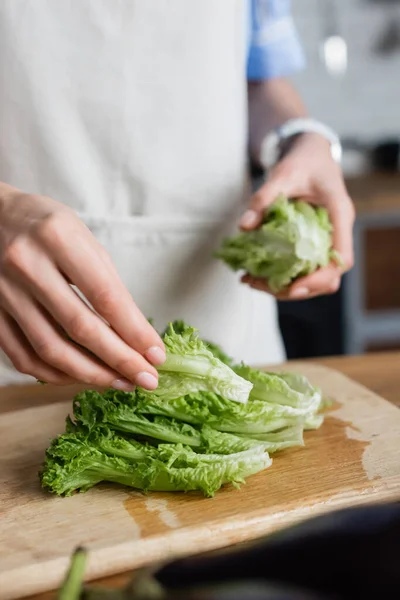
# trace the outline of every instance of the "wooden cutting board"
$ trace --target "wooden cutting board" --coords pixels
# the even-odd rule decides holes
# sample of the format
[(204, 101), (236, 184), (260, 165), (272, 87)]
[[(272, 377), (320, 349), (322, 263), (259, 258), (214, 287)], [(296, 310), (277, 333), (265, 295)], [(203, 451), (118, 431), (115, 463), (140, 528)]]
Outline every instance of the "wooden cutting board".
[(115, 485), (103, 485), (70, 498), (56, 498), (42, 491), (36, 474), (50, 438), (62, 431), (70, 404), (65, 402), (0, 414), (0, 600), (9, 600), (55, 588), (59, 585), (67, 567), (70, 554), (78, 544), (90, 549), (88, 579), (109, 575), (153, 562), (230, 545), (257, 537), (302, 519), (345, 506), (382, 501), (400, 497), (400, 410), (345, 377), (327, 368), (304, 363), (291, 368), (305, 374), (333, 400), (334, 404), (323, 426), (319, 431), (306, 433), (306, 447), (286, 451), (276, 455), (271, 468), (250, 478), (240, 491), (228, 486), (210, 500), (196, 494), (174, 494), (156, 493), (146, 496)]

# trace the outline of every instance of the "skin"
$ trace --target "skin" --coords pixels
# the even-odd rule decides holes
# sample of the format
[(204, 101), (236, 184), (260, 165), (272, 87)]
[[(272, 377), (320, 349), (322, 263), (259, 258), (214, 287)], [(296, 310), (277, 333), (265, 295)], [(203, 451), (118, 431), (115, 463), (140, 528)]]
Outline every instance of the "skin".
[[(260, 225), (264, 212), (274, 201), (280, 193), (293, 198), (300, 198), (313, 204), (323, 206), (327, 209), (333, 226), (333, 246), (340, 254), (345, 265), (344, 269), (333, 263), (327, 267), (297, 281), (285, 291), (275, 296), (280, 300), (295, 299), (304, 299), (336, 292), (339, 288), (343, 272), (351, 268), (353, 264), (353, 227), (355, 215), (353, 204), (347, 193), (341, 170), (332, 158), (329, 143), (317, 134), (304, 134), (296, 139), (290, 149), (277, 165), (271, 170), (265, 183), (252, 197), (248, 211), (244, 214), (240, 223), (242, 230), (252, 230)], [(291, 118), (303, 117), (307, 114), (303, 102), (291, 84), (287, 80), (276, 79), (264, 82), (253, 82), (249, 84), (250, 150), (253, 160), (259, 161), (261, 143), (268, 131)], [(256, 289), (271, 293), (265, 280), (243, 275), (242, 282)]]
[[(165, 361), (165, 351), (161, 339), (139, 310), (121, 281), (108, 254), (86, 227), (69, 208), (49, 198), (26, 194), (1, 183), (0, 188), (0, 346), (19, 371), (53, 384), (62, 385), (79, 382), (102, 388), (112, 387), (129, 391), (137, 384), (152, 390), (157, 386), (157, 372), (154, 366)], [(80, 298), (69, 284), (75, 285), (85, 296), (97, 313), (93, 312)]]
[[(152, 390), (157, 386), (157, 370), (153, 367), (165, 362), (165, 350), (161, 339), (139, 310), (120, 279), (108, 254), (72, 210), (50, 198), (23, 192), (0, 182), (0, 347), (10, 359), (17, 370), (53, 384), (66, 385), (76, 382), (100, 388), (112, 387), (129, 391), (137, 385)], [(318, 136), (304, 135), (299, 138), (285, 157), (271, 172), (265, 185), (252, 197), (249, 209), (240, 223), (244, 230), (258, 227), (264, 211), (281, 192), (293, 197), (300, 196), (313, 203), (327, 206), (334, 228), (334, 245), (350, 269), (353, 260), (352, 243), (353, 207), (345, 189), (340, 169), (332, 160), (328, 143)], [(249, 84), (250, 151), (254, 159), (258, 159), (262, 139), (271, 128), (293, 117), (306, 115), (305, 109), (299, 97), (287, 81), (277, 80)], [(299, 281), (278, 298), (303, 298), (334, 292), (340, 285), (341, 272), (336, 265), (331, 266)], [(269, 293), (267, 282), (244, 276), (242, 282)], [(78, 296), (71, 284), (79, 289), (92, 306), (94, 311)]]

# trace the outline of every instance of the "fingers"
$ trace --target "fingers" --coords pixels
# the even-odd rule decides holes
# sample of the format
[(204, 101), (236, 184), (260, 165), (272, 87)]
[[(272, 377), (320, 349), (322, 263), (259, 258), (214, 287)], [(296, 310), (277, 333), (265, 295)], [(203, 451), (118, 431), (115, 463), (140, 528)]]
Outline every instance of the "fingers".
[[(41, 248), (31, 243), (26, 248), (20, 243), (7, 257), (7, 268), (11, 275), (18, 275), (21, 282), (20, 288), (28, 285), (30, 292), (69, 336), (73, 340), (90, 351), (110, 368), (108, 373), (118, 374), (118, 379), (122, 378), (147, 389), (156, 389), (158, 382), (157, 370), (139, 352), (126, 342), (79, 298)], [(76, 374), (75, 356), (69, 349), (68, 358), (60, 362), (59, 354), (52, 364), (66, 372)], [(9, 310), (25, 331), (29, 326), (24, 312), (20, 312), (22, 299), (15, 304), (8, 298)], [(96, 262), (102, 259), (98, 257), (93, 262), (94, 274), (99, 273), (101, 279), (106, 272), (109, 290), (118, 290), (110, 273), (110, 266), (103, 262), (97, 269)], [(121, 297), (114, 296), (114, 314), (118, 313), (121, 299), (127, 295), (137, 314), (141, 316), (147, 328), (158, 338), (157, 334), (140, 313), (120, 281)], [(160, 346), (147, 347), (147, 354), (157, 363), (162, 363), (166, 352)], [(98, 368), (92, 360), (92, 367), (96, 366), (97, 373), (81, 375), (80, 380), (98, 385), (97, 377), (104, 379), (105, 372), (98, 373)], [(87, 273), (88, 280), (91, 280), (87, 265), (91, 258), (92, 246), (84, 242), (83, 247), (88, 249), (87, 255), (82, 256), (80, 264)], [(113, 315), (106, 310), (101, 310), (102, 304), (91, 299), (100, 315), (112, 323)], [(140, 341), (140, 323), (131, 337), (137, 332)], [(10, 285), (3, 282), (5, 295)], [(69, 276), (70, 280), (76, 282), (76, 278)], [(87, 379), (95, 376), (96, 381)], [(100, 285), (107, 285), (102, 279)], [(74, 247), (80, 247), (78, 241)], [(29, 304), (26, 297), (24, 303)], [(13, 314), (17, 309), (18, 315)]]
[(38, 357), (17, 325), (4, 311), (0, 309), (0, 347), (10, 359), (16, 369), (21, 373), (33, 376), (42, 381), (56, 385), (69, 385), (75, 383), (74, 379), (62, 372), (48, 365)]
[(245, 284), (247, 284), (254, 289), (261, 291), (263, 291), (272, 295), (276, 295), (270, 289), (266, 280), (262, 278), (260, 278), (254, 277), (246, 273), (246, 274), (241, 277), (241, 282)]
[[(40, 302), (60, 325), (70, 338), (90, 351), (113, 370), (137, 385), (150, 389), (156, 389), (158, 380), (158, 374), (155, 368), (147, 362), (143, 356), (129, 345), (110, 327), (99, 318), (77, 295), (66, 283), (51, 263), (45, 263), (42, 269), (43, 281), (51, 281), (51, 289), (37, 285), (32, 290)], [(63, 302), (58, 301), (62, 296)]]
[[(22, 354), (21, 345), (30, 357), (35, 351), (42, 363), (78, 381), (101, 387), (115, 386), (119, 389), (132, 388), (137, 384), (148, 389), (157, 387), (157, 372), (152, 364), (161, 364), (165, 359), (165, 350), (161, 339), (136, 306), (119, 278), (110, 258), (88, 229), (72, 213), (48, 198), (23, 195), (17, 211), (13, 210), (13, 204), (8, 205), (7, 219), (0, 229), (2, 246), (0, 260), (0, 306), (22, 332), (24, 340), (19, 342), (17, 355)], [(6, 345), (15, 356), (16, 333), (11, 334), (4, 323)], [(72, 289), (71, 284), (80, 290), (91, 306), (87, 306)], [(30, 369), (39, 367), (35, 364), (30, 364)]]
[[(318, 194), (315, 198), (314, 202), (327, 208), (332, 225), (332, 247), (338, 254), (344, 265), (332, 264), (304, 278), (301, 278), (285, 291), (274, 295), (280, 300), (292, 299), (297, 300), (310, 298), (315, 296), (335, 293), (339, 289), (342, 273), (353, 266), (354, 259), (353, 248), (353, 229), (355, 214), (353, 205), (341, 180), (337, 178), (335, 187), (319, 188)], [(253, 225), (249, 219), (245, 228), (241, 222), (243, 229), (250, 229), (258, 225), (262, 218), (263, 210), (275, 200), (279, 193), (283, 191), (288, 196), (301, 196), (301, 184), (296, 189), (296, 193), (290, 188), (291, 184), (287, 185), (286, 190), (282, 189), (284, 185), (279, 177), (275, 177), (270, 183), (265, 185), (253, 196), (251, 205), (254, 217)], [(255, 289), (272, 293), (265, 281), (247, 275), (241, 280)], [(292, 179), (298, 185), (300, 181), (299, 177)]]
[(326, 268), (319, 269), (314, 273), (295, 282), (288, 291), (288, 299), (305, 299), (320, 295), (334, 294), (339, 289), (343, 272), (352, 268), (354, 262), (353, 241), (353, 228), (355, 216), (354, 208), (351, 200), (347, 194), (344, 185), (338, 185), (333, 189), (321, 190), (318, 203), (327, 208), (332, 225), (332, 247), (337, 252), (342, 263), (333, 262)]
[(337, 292), (340, 287), (341, 277), (340, 270), (333, 264), (328, 267), (317, 271), (313, 274), (298, 280), (290, 287), (278, 293), (272, 292), (268, 285), (267, 281), (263, 279), (253, 277), (247, 274), (242, 277), (241, 281), (247, 284), (254, 289), (268, 293), (276, 297), (276, 299), (281, 301), (288, 300), (306, 300), (321, 295), (329, 295)]
[[(58, 267), (82, 292), (94, 308), (111, 326), (115, 331), (129, 346), (142, 355), (150, 362), (156, 365), (161, 364), (165, 361), (165, 350), (162, 340), (138, 308), (120, 279), (114, 266), (109, 258), (104, 259), (105, 251), (88, 230), (81, 224), (71, 230), (63, 228), (56, 220), (48, 223), (47, 228), (42, 228), (40, 235), (41, 242), (50, 250)], [(146, 370), (150, 371), (149, 365)]]
[(288, 159), (275, 167), (265, 184), (260, 187), (256, 193), (251, 196), (249, 209), (243, 215), (240, 221), (240, 227), (244, 230), (251, 230), (257, 227), (261, 224), (266, 209), (273, 204), (279, 195), (283, 194), (288, 197), (302, 196), (307, 194), (307, 188), (304, 173), (294, 167)]
[[(299, 142), (273, 170), (269, 179), (252, 197), (249, 210), (243, 216), (240, 225), (243, 230), (255, 229), (261, 223), (265, 209), (271, 205), (281, 192), (290, 198), (302, 198), (312, 203), (327, 208), (332, 226), (332, 246), (344, 265), (333, 264), (297, 281), (286, 291), (275, 295), (280, 299), (298, 299), (333, 293), (339, 288), (341, 274), (352, 267), (354, 262), (353, 247), (353, 229), (355, 214), (353, 204), (347, 193), (340, 168), (332, 160), (327, 143), (318, 136), (302, 136)], [(244, 281), (254, 288), (271, 293), (266, 282), (246, 276)]]
[[(23, 290), (10, 285), (6, 286), (2, 281), (1, 289), (3, 306), (16, 322), (36, 355), (44, 363), (68, 375), (76, 381), (100, 387), (111, 387), (115, 381), (120, 379), (119, 375), (97, 361), (89, 355), (69, 342), (51, 322), (42, 311)], [(130, 389), (134, 388), (131, 382)]]
[(326, 203), (333, 229), (332, 234), (332, 246), (338, 253), (344, 264), (345, 270), (348, 270), (352, 268), (354, 261), (353, 236), (353, 229), (355, 217), (355, 212), (353, 204), (351, 200), (344, 190), (340, 196), (330, 198)]
[(300, 300), (314, 297), (318, 295), (328, 295), (337, 292), (340, 287), (341, 277), (341, 271), (336, 265), (332, 264), (327, 267), (319, 270), (308, 276), (299, 279), (287, 290), (287, 299)]
[(244, 274), (241, 279), (241, 282), (246, 284), (257, 291), (261, 291), (273, 296), (278, 300), (288, 300), (288, 292), (284, 290), (284, 291), (277, 293), (272, 291), (268, 284), (268, 283), (265, 279), (261, 278), (254, 277), (248, 274)]
[[(141, 355), (131, 348), (106, 324), (86, 306), (67, 284), (52, 263), (32, 249), (31, 258), (36, 266), (38, 275), (34, 278), (26, 272), (26, 276), (30, 282), (32, 294), (61, 327), (57, 328), (24, 291), (11, 282), (3, 281), (1, 285), (1, 293), (6, 309), (18, 323), (36, 352), (48, 363), (72, 376), (80, 381), (98, 386), (111, 386), (115, 380), (127, 379), (125, 388), (133, 389), (135, 384), (150, 390), (157, 387), (157, 372)], [(70, 338), (93, 353), (100, 361), (86, 354), (69, 342), (60, 330), (66, 332)]]
[(244, 213), (240, 221), (240, 227), (244, 230), (251, 230), (257, 227), (261, 224), (266, 208), (272, 204), (280, 193), (284, 193), (284, 191), (276, 180), (272, 180), (271, 182), (264, 185), (251, 197), (249, 209)]

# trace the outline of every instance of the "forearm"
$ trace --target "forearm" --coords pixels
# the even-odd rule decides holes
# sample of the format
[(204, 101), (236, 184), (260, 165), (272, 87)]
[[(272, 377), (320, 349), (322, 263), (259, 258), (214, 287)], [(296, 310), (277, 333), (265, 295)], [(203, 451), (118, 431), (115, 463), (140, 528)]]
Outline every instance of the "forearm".
[(288, 80), (279, 78), (265, 81), (253, 82), (248, 82), (249, 138), (249, 149), (251, 158), (255, 163), (259, 164), (260, 158), (260, 149), (263, 140), (268, 133), (272, 129), (293, 118), (305, 117), (308, 114), (304, 103), (292, 84)]

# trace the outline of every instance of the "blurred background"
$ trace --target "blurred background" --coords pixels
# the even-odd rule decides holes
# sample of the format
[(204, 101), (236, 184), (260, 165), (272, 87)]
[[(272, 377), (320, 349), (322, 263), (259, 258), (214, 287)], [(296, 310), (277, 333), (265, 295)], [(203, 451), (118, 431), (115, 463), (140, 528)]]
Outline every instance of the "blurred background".
[(345, 278), (341, 289), (337, 294), (305, 302), (279, 303), (280, 324), (289, 359), (400, 349), (400, 0), (293, 0), (292, 7), (307, 59), (307, 69), (293, 79), (306, 101), (311, 115), (333, 127), (341, 136), (344, 148), (343, 167), (349, 192), (356, 206), (357, 218), (355, 228), (355, 267)]

